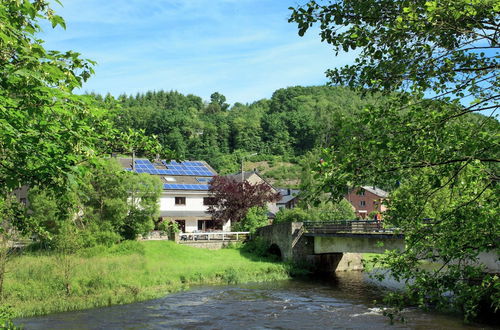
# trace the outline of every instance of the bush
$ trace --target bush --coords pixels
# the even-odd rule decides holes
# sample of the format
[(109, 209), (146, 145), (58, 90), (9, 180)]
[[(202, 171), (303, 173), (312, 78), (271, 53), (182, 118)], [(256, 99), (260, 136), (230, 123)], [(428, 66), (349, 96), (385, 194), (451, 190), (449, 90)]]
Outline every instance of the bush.
[(253, 254), (257, 256), (264, 257), (268, 257), (270, 256), (268, 252), (269, 247), (267, 243), (268, 242), (265, 242), (263, 238), (259, 237), (255, 237), (244, 245), (242, 249), (242, 251)]
[(299, 208), (295, 208), (291, 209), (280, 209), (276, 216), (273, 223), (294, 222), (298, 222), (311, 221), (313, 220), (310, 213), (303, 209)]
[(254, 233), (257, 228), (268, 225), (269, 223), (268, 217), (267, 213), (268, 213), (267, 207), (251, 207), (248, 211), (245, 217), (239, 222), (234, 225), (233, 228), (234, 231), (248, 231)]

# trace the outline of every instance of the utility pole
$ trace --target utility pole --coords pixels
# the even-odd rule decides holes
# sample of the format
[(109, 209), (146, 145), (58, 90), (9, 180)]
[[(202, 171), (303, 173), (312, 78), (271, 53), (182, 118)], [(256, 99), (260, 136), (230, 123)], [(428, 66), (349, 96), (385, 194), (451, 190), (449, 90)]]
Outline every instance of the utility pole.
[(135, 150), (132, 150), (132, 170), (135, 171)]

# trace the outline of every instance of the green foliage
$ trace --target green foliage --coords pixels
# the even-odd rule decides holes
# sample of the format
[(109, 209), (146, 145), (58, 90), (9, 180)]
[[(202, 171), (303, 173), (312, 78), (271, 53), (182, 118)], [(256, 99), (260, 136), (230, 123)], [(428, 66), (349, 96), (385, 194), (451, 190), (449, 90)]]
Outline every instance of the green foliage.
[(248, 253), (254, 254), (254, 255), (266, 258), (272, 258), (275, 256), (272, 256), (268, 253), (269, 247), (268, 243), (261, 237), (254, 237), (253, 239), (248, 242), (243, 246), (242, 250)]
[(12, 320), (14, 318), (14, 314), (11, 306), (5, 305), (1, 305), (0, 308), (0, 327), (1, 329), (10, 330), (22, 329), (22, 328), (15, 326)]
[[(65, 21), (51, 9), (47, 0), (27, 1), (9, 1), (0, 2), (0, 109), (0, 147), (2, 151), (0, 158), (0, 196), (4, 197), (23, 185), (38, 186), (59, 196), (65, 195), (70, 186), (81, 178), (82, 167), (97, 156), (114, 151), (139, 150), (144, 153), (166, 155), (165, 150), (155, 141), (154, 136), (144, 137), (144, 134), (127, 129), (120, 132), (113, 127), (109, 112), (99, 108), (92, 97), (72, 94), (73, 89), (80, 87), (93, 74), (92, 61), (82, 59), (78, 53), (71, 51), (63, 52), (46, 50), (41, 39), (36, 36), (41, 30), (40, 25), (44, 23), (65, 28)], [(109, 103), (109, 97), (104, 100)]]
[(275, 223), (288, 222), (320, 221), (350, 220), (354, 220), (356, 217), (351, 204), (347, 200), (343, 199), (339, 202), (324, 201), (315, 206), (311, 206), (307, 208), (296, 207), (292, 209), (282, 209), (276, 214)]
[(281, 209), (277, 212), (274, 221), (273, 219), (273, 223), (292, 222), (298, 222), (313, 221), (311, 215), (308, 211), (303, 209), (299, 207), (296, 207), (292, 209)]
[(159, 209), (158, 202), (162, 189), (162, 184), (158, 178), (147, 174), (138, 174), (124, 171), (118, 163), (112, 159), (95, 160), (88, 168), (82, 179), (76, 184), (62, 197), (64, 202), (49, 191), (33, 188), (30, 193), (31, 204), (27, 219), (21, 227), (24, 231), (37, 234), (37, 238), (45, 244), (60, 249), (59, 245), (72, 236), (78, 237), (78, 241), (70, 244), (77, 246), (113, 245), (123, 239), (134, 239), (140, 234), (144, 235), (154, 228), (154, 221), (158, 215)]
[[(332, 140), (330, 147), (323, 149), (312, 168), (315, 173), (313, 180), (320, 189), (340, 199), (348, 187), (372, 184), (394, 189), (401, 185), (391, 196), (387, 221), (404, 231), (407, 247), (404, 253), (392, 253), (380, 259), (391, 270), (390, 274), (410, 284), (407, 291), (393, 293), (390, 298), (399, 307), (407, 303), (442, 308), (449, 307), (463, 311), (465, 319), (471, 319), (479, 312), (480, 300), (492, 301), (494, 309), (498, 306), (498, 292), (498, 278), (482, 274), (480, 267), (473, 266), (475, 258), (480, 251), (498, 252), (498, 188), (500, 148), (500, 123), (494, 118), (500, 96), (498, 69), (499, 29), (500, 8), (497, 1), (471, 1), (459, 0), (431, 1), (346, 1), (310, 1), (305, 6), (293, 8), (290, 21), (297, 23), (301, 36), (314, 24), (319, 24), (322, 40), (332, 45), (336, 52), (355, 50), (359, 52), (354, 64), (326, 72), (334, 84), (348, 85), (366, 93), (381, 92), (386, 95), (382, 104), (371, 103), (354, 117), (347, 117), (338, 123), (337, 139)], [(422, 271), (420, 260), (434, 259), (444, 265), (437, 271)], [(491, 111), (491, 116), (474, 114), (480, 111)], [(423, 221), (424, 217), (431, 217), (433, 222)], [(453, 299), (446, 297), (451, 292)]]
[(158, 229), (163, 232), (167, 234), (169, 238), (174, 236), (176, 233), (180, 233), (181, 231), (179, 224), (175, 221), (170, 219), (168, 220), (164, 220), (158, 224)]
[(111, 110), (114, 123), (121, 131), (126, 132), (131, 128), (144, 131), (147, 136), (157, 136), (162, 145), (176, 151), (179, 158), (188, 159), (209, 159), (212, 166), (222, 174), (238, 172), (239, 153), (250, 153), (257, 152), (261, 155), (277, 155), (284, 156), (283, 161), (300, 155), (313, 148), (325, 146), (337, 138), (338, 119), (344, 116), (352, 116), (361, 110), (362, 106), (373, 102), (376, 98), (369, 97), (364, 99), (358, 94), (347, 89), (334, 87), (296, 87), (277, 90), (270, 100), (260, 100), (251, 104), (236, 103), (228, 110), (224, 95), (215, 92), (210, 103), (204, 105), (200, 98), (192, 95), (183, 95), (177, 92), (154, 91), (134, 96), (121, 95), (116, 101), (110, 96), (91, 95), (101, 106)]
[(268, 215), (268, 211), (267, 207), (260, 207), (256, 206), (258, 207), (253, 207), (249, 208), (247, 213), (241, 221), (232, 226), (232, 231), (248, 231), (253, 234), (257, 228), (268, 225), (269, 223)]
[(154, 221), (157, 217), (159, 209), (158, 202), (162, 189), (161, 182), (157, 177), (145, 174), (138, 174), (124, 171), (118, 163), (112, 159), (100, 161), (88, 174), (85, 180), (85, 184), (79, 192), (80, 200), (83, 206), (83, 213), (80, 220), (84, 224), (92, 224), (96, 226), (96, 231), (118, 233), (125, 239), (134, 239), (140, 234), (145, 234), (154, 228)]

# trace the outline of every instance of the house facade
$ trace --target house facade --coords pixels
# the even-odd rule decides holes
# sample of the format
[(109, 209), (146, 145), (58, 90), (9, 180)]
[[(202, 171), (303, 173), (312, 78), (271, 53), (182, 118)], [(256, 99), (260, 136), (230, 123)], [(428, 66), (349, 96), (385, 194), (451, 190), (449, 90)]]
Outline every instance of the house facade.
[(159, 177), (163, 184), (163, 190), (160, 199), (160, 216), (162, 221), (175, 221), (183, 233), (215, 231), (219, 230), (230, 231), (231, 221), (223, 222), (213, 221), (210, 214), (207, 212), (212, 200), (209, 190), (209, 183), (213, 177), (217, 174), (213, 168), (204, 161), (167, 162), (160, 160), (154, 162), (144, 159), (121, 158), (117, 159), (125, 170), (151, 174)]
[(357, 217), (363, 219), (368, 219), (371, 212), (383, 213), (386, 209), (385, 205), (383, 205), (383, 201), (388, 198), (388, 192), (376, 187), (370, 186), (362, 186), (362, 187), (350, 189), (349, 190), (345, 197), (353, 206)]
[(276, 204), (279, 210), (280, 209), (290, 209), (294, 208), (297, 204), (299, 200), (298, 196), (300, 192), (300, 190), (287, 188), (280, 188), (279, 190), (281, 197), (281, 198)]

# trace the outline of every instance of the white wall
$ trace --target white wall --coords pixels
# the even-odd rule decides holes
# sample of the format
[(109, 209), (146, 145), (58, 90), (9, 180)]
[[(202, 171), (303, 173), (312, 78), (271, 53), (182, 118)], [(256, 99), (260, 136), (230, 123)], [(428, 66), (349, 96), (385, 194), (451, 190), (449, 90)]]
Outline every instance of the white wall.
[[(203, 198), (209, 195), (193, 195), (180, 193), (176, 194), (162, 195), (160, 199), (160, 211), (207, 211), (209, 206), (203, 205)], [(186, 197), (186, 205), (175, 205), (175, 197)]]

